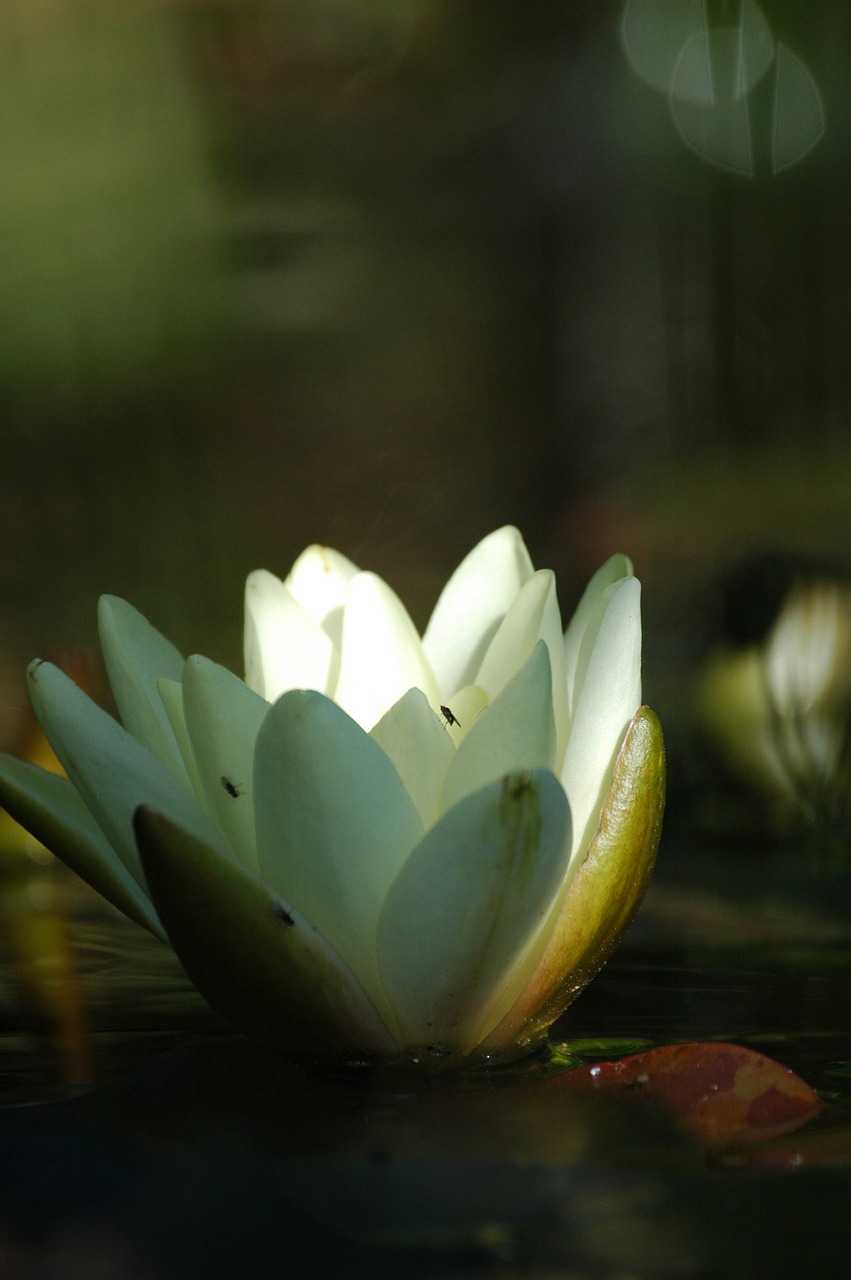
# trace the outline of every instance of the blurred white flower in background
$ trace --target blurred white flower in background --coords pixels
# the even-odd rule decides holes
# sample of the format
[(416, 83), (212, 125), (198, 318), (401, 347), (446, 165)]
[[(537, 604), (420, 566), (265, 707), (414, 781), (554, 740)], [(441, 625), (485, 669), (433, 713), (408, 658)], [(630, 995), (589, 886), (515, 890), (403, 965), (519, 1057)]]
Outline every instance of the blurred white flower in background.
[(851, 737), (851, 587), (839, 581), (817, 580), (793, 584), (763, 643), (715, 655), (700, 678), (697, 703), (700, 720), (736, 772), (787, 808), (804, 814), (813, 822), (829, 824), (847, 809)]

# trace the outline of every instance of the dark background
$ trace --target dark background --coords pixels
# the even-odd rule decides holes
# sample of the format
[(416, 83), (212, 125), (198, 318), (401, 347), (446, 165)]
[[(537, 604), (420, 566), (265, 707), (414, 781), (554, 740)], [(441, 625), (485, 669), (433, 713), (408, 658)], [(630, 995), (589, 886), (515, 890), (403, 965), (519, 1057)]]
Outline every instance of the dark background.
[[(763, 3), (772, 34), (806, 67), (824, 115), (824, 136), (781, 173), (770, 172), (771, 75), (749, 97), (753, 174), (730, 174), (695, 151), (677, 130), (668, 98), (634, 74), (621, 40), (622, 2), (520, 4), (514, 0), (208, 0), (114, 6), (110, 0), (9, 0), (0, 19), (0, 190), (0, 736), (11, 742), (23, 702), (21, 669), (31, 656), (95, 650), (94, 605), (102, 590), (127, 595), (179, 644), (240, 666), (242, 580), (259, 564), (283, 574), (304, 544), (321, 539), (388, 577), (423, 626), (443, 578), (480, 535), (509, 520), (521, 525), (537, 563), (557, 568), (565, 610), (600, 560), (618, 548), (632, 555), (644, 584), (646, 693), (676, 730), (691, 672), (712, 639), (716, 576), (741, 553), (780, 546), (843, 556), (849, 531), (851, 362), (846, 359), (850, 279), (847, 87), (851, 16), (838, 0)], [(712, 25), (736, 25), (742, 4), (717, 0), (707, 10)]]

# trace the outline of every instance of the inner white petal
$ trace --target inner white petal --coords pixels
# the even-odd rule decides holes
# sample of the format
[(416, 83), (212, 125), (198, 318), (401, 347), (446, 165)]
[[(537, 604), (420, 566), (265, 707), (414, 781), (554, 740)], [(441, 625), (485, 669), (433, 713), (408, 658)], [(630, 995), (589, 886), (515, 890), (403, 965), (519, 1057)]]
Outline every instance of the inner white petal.
[(307, 548), (296, 560), (286, 580), (285, 585), (307, 614), (318, 624), (322, 624), (329, 613), (345, 605), (349, 584), (359, 571), (357, 566), (340, 553), (330, 548), (314, 544)]
[(590, 617), (577, 666), (577, 700), (561, 776), (573, 817), (574, 859), (586, 848), (595, 833), (603, 800), (610, 785), (616, 756), (628, 726), (641, 704), (641, 640), (640, 585), (634, 577), (622, 579), (605, 590)]
[(450, 691), (472, 683), (489, 644), (517, 594), (535, 571), (519, 530), (508, 525), (485, 537), (465, 558), (451, 576), (440, 595), (423, 637), (423, 645), (443, 690)]
[(319, 622), (310, 617), (285, 584), (265, 570), (258, 570), (249, 575), (246, 586), (245, 637), (246, 685), (269, 702), (275, 701), (282, 693), (291, 688), (313, 688), (326, 693), (335, 658), (333, 644)]
[(420, 688), (436, 711), (441, 703), (439, 689), (416, 628), (400, 600), (388, 585), (374, 573), (360, 573), (350, 583), (344, 619), (340, 675), (334, 698), (363, 728), (370, 729), (387, 710), (411, 688)]

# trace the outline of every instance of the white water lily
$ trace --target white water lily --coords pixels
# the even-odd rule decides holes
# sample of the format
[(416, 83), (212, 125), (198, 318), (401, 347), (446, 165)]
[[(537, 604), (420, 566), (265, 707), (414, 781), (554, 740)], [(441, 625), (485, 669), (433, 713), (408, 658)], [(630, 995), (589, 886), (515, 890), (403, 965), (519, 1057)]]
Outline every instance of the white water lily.
[(245, 682), (205, 657), (184, 658), (130, 604), (104, 596), (98, 616), (105, 663), (123, 727), (50, 663), (31, 663), (28, 683), (35, 711), (69, 777), (63, 780), (9, 756), (0, 760), (0, 799), (18, 819), (117, 906), (171, 944), (200, 991), (235, 1024), (301, 1052), (383, 1057), (431, 1055), (454, 1062), (514, 1055), (536, 1042), (604, 960), (642, 898), (658, 841), (665, 783), (661, 732), (654, 714), (640, 705), (640, 588), (625, 557), (615, 555), (593, 577), (564, 636), (552, 572), (535, 571), (518, 530), (507, 526), (484, 538), (448, 580), (422, 639), (397, 596), (382, 580), (325, 547), (305, 550), (284, 582), (263, 570), (250, 575), (246, 589)]
[(851, 749), (851, 589), (846, 582), (826, 578), (795, 583), (790, 590), (762, 643), (714, 655), (702, 674), (697, 688), (696, 711), (703, 727), (725, 755), (734, 772), (764, 792), (786, 818), (791, 813), (821, 825), (830, 825), (847, 812), (849, 753)]

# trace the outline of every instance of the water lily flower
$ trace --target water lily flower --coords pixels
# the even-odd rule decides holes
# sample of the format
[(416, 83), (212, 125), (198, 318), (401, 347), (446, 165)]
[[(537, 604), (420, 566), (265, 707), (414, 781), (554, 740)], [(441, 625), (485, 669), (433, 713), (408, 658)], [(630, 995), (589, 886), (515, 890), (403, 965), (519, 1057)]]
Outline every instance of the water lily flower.
[(702, 725), (727, 758), (733, 770), (755, 786), (781, 810), (781, 816), (797, 815), (817, 824), (834, 824), (847, 810), (851, 744), (851, 589), (846, 582), (828, 578), (794, 582), (761, 643), (715, 654), (700, 677), (695, 708)]
[(535, 569), (518, 530), (508, 526), (486, 537), (452, 573), (422, 637), (388, 584), (327, 547), (308, 547), (283, 582), (264, 570), (249, 575), (245, 611), (245, 681), (203, 656), (184, 658), (129, 603), (102, 597), (98, 619), (104, 658), (122, 726), (48, 662), (31, 663), (27, 677), (34, 708), (69, 778), (59, 779), (11, 757), (0, 759), (0, 798), (14, 815), (117, 906), (171, 945), (200, 992), (235, 1025), (297, 1053), (468, 1062), (515, 1057), (543, 1040), (550, 1025), (599, 968), (641, 901), (658, 842), (665, 783), (661, 729), (640, 695), (640, 587), (625, 556), (613, 556), (593, 578), (563, 635), (553, 573)]

